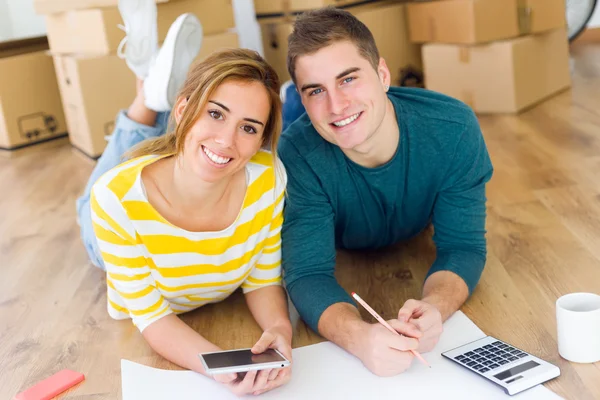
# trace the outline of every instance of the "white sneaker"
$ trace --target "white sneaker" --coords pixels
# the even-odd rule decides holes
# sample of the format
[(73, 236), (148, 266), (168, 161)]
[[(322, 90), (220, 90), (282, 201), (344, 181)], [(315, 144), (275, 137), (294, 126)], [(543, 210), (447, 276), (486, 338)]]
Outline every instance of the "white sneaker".
[(186, 78), (190, 66), (199, 53), (203, 37), (203, 28), (197, 17), (189, 12), (178, 17), (170, 27), (162, 47), (159, 51), (144, 82), (145, 105), (150, 109), (158, 112), (171, 110), (176, 100), (177, 93), (181, 88)]
[(280, 98), (283, 104), (286, 101), (288, 88), (294, 84), (292, 80), (289, 80), (287, 81), (281, 85), (280, 90)]
[(145, 79), (148, 73), (153, 58), (156, 54), (158, 50), (157, 17), (157, 12), (155, 0), (119, 0), (118, 7), (125, 26), (118, 26), (125, 31), (126, 35), (120, 43), (116, 53), (120, 58), (125, 59), (128, 66), (135, 74), (139, 79)]

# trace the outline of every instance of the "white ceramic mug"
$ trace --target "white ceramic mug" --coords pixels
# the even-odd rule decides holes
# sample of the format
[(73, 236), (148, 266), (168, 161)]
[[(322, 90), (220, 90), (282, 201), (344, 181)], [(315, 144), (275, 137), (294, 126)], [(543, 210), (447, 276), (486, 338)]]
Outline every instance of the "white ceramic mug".
[(578, 363), (592, 363), (600, 361), (600, 295), (589, 293), (572, 293), (560, 297), (556, 302), (557, 331), (558, 335), (558, 347), (559, 353), (564, 359)]

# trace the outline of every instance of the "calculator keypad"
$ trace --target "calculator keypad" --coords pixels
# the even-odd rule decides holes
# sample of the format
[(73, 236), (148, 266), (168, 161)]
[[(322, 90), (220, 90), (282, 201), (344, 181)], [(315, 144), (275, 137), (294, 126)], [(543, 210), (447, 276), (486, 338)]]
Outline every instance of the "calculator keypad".
[(457, 361), (481, 373), (484, 373), (497, 368), (508, 363), (527, 356), (528, 354), (505, 344), (499, 341), (497, 341), (490, 344), (470, 351), (455, 357)]

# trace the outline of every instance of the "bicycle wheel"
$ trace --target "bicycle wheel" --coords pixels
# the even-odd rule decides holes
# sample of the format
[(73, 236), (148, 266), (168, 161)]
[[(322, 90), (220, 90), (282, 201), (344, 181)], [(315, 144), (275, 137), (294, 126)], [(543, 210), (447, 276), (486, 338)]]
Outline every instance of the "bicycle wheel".
[(573, 41), (577, 37), (584, 31), (595, 9), (598, 0), (566, 0), (566, 16), (569, 41)]

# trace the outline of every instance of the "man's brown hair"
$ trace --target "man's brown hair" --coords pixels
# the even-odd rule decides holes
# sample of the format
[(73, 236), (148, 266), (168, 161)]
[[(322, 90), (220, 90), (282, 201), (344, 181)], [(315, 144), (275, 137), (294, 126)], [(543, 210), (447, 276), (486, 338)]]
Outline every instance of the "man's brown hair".
[(324, 8), (308, 11), (300, 15), (295, 21), (293, 30), (288, 39), (288, 48), (287, 63), (288, 71), (294, 82), (296, 82), (295, 70), (297, 57), (313, 53), (338, 41), (350, 41), (358, 48), (359, 54), (369, 61), (376, 71), (380, 57), (372, 34), (366, 26), (349, 12), (329, 6)]

